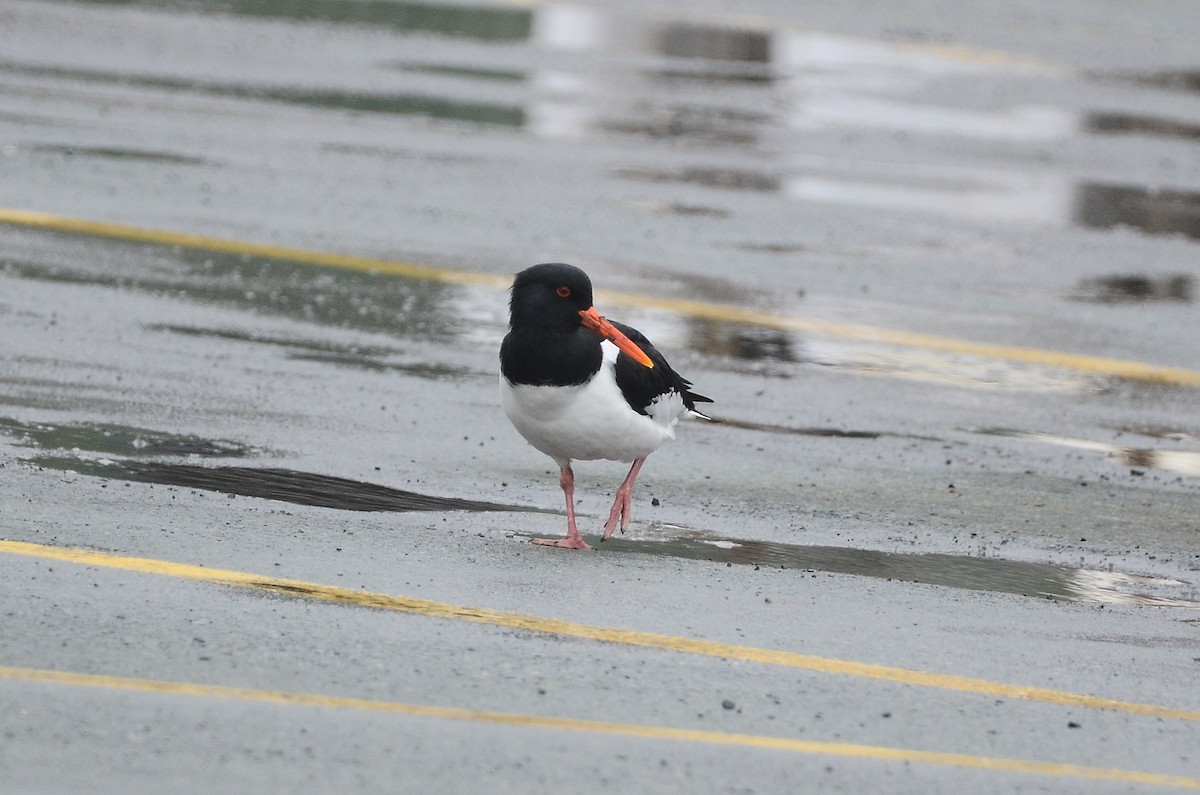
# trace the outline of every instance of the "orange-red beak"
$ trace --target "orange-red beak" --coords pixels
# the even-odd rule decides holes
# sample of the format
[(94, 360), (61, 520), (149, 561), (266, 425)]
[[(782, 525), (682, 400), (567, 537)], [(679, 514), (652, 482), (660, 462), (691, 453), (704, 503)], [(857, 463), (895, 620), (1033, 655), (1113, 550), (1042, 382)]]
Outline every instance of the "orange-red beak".
[(619, 350), (647, 368), (653, 368), (653, 363), (646, 353), (624, 334), (598, 313), (594, 306), (586, 310), (580, 310), (581, 322), (583, 326), (596, 332), (617, 346)]

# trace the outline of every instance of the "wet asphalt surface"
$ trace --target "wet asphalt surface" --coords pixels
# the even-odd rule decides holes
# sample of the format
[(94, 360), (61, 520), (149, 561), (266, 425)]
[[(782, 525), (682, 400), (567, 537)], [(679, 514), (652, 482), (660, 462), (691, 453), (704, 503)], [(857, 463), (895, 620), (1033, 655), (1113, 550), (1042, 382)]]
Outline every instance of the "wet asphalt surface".
[[(1199, 373), (1200, 10), (1180, 2), (1125, 8), (1069, 3), (1050, 9), (867, 6), (805, 10), (782, 4), (440, 6), (428, 3), (0, 2), (0, 539), (165, 561), (555, 619), (1193, 710), (1191, 718), (1163, 718), (665, 651), (315, 600), (278, 588), (269, 593), (0, 550), (0, 792), (397, 791), (595, 792), (1128, 791), (1153, 786), (1026, 770), (993, 770), (527, 726), (50, 683), (10, 672), (33, 669), (1154, 772), (1200, 776), (1200, 464)], [(507, 425), (496, 396), (496, 351), (507, 317), (502, 282), (529, 263), (571, 261), (592, 274), (601, 311), (641, 328), (714, 403), (715, 423), (689, 423), (643, 469), (630, 534), (585, 555), (534, 547), (527, 539), (564, 532), (556, 472)], [(594, 538), (625, 465), (593, 462), (576, 467), (581, 529)], [(30, 221), (12, 210), (125, 225), (103, 232)], [(1123, 361), (1175, 369), (1166, 381), (1129, 377)], [(1023, 347), (1029, 357), (988, 356), (954, 341)], [(138, 228), (206, 237), (141, 242)], [(430, 265), (416, 279), (374, 261)], [(303, 251), (363, 257), (332, 267)], [(1089, 369), (1048, 352), (1098, 357)], [(288, 246), (271, 256), (241, 244)]]

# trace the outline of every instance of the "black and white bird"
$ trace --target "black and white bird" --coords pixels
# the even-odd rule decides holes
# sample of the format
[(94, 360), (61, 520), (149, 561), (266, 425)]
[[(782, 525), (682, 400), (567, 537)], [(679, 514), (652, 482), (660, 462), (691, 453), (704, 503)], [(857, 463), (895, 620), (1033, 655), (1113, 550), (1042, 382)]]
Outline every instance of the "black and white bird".
[(534, 543), (565, 548), (590, 549), (575, 526), (573, 460), (606, 459), (633, 462), (628, 474), (618, 489), (601, 540), (607, 540), (619, 524), (623, 534), (629, 526), (632, 487), (647, 456), (675, 434), (674, 427), (681, 417), (692, 415), (710, 419), (695, 409), (695, 403), (713, 401), (690, 390), (691, 383), (677, 374), (643, 334), (626, 325), (604, 319), (594, 307), (591, 281), (583, 271), (565, 263), (538, 264), (517, 274), (511, 290), (510, 328), (500, 348), (500, 390), (503, 407), (514, 426), (533, 447), (553, 458), (560, 468), (560, 484), (566, 499), (568, 534), (562, 539), (534, 539)]

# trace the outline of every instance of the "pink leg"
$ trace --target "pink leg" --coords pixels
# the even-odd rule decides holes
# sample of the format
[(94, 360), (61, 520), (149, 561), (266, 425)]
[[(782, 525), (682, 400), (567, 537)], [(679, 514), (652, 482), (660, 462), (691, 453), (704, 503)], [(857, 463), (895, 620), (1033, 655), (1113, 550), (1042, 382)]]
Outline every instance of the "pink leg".
[(577, 528), (575, 516), (573, 472), (569, 463), (561, 468), (560, 475), (560, 485), (564, 493), (566, 500), (568, 527), (567, 535), (561, 539), (546, 539), (538, 538), (532, 540), (534, 544), (564, 548), (588, 550), (592, 549), (583, 539)]
[(612, 534), (619, 518), (622, 535), (626, 532), (630, 523), (631, 511), (631, 499), (632, 487), (645, 460), (644, 456), (634, 461), (628, 474), (616, 493), (614, 503), (604, 529), (602, 540), (607, 540)]

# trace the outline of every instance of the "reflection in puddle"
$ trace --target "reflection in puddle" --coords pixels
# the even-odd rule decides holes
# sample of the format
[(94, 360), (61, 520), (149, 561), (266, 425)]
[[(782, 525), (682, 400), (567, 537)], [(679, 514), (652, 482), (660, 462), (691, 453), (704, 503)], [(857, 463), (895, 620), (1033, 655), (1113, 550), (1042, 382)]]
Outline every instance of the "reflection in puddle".
[(1164, 276), (1123, 275), (1085, 279), (1071, 298), (1075, 300), (1099, 303), (1118, 303), (1160, 301), (1192, 302), (1194, 279), (1190, 274), (1171, 274)]
[[(673, 65), (652, 70), (649, 84), (600, 74), (539, 73), (533, 81), (543, 87), (529, 107), (529, 128), (544, 136), (581, 137), (598, 130), (749, 145), (783, 127), (794, 129), (858, 128), (916, 135), (1019, 141), (1063, 140), (1084, 132), (1136, 132), (1163, 137), (1199, 138), (1200, 125), (1117, 113), (1093, 112), (1082, 117), (1074, 111), (1041, 105), (1017, 105), (993, 111), (927, 103), (922, 91), (932, 79), (954, 75), (988, 76), (1000, 72), (1034, 74), (1042, 70), (1037, 64), (1013, 62), (805, 31), (716, 26), (698, 22), (663, 21), (600, 9), (544, 4), (535, 10), (533, 41), (548, 50), (643, 54), (668, 59)], [(671, 170), (617, 169), (618, 178), (775, 193), (799, 200), (933, 213), (991, 221), (997, 219), (1105, 228), (1123, 224), (1151, 234), (1180, 234), (1200, 238), (1200, 196), (1186, 193), (1075, 182), (1064, 176), (962, 167), (936, 169), (925, 163), (913, 169), (901, 163), (873, 162), (869, 172), (849, 176), (827, 162), (804, 170), (789, 165), (765, 171), (686, 167)], [(773, 107), (773, 113), (749, 113), (731, 97), (717, 108), (710, 97), (688, 94), (687, 81), (748, 80), (742, 91), (760, 95), (753, 107)], [(655, 79), (682, 95), (655, 99)]]
[(1107, 443), (1046, 433), (1030, 432), (1004, 428), (970, 428), (969, 432), (1033, 441), (1102, 453), (1124, 466), (1161, 469), (1186, 475), (1200, 476), (1200, 452), (1144, 448), (1126, 448)]
[(805, 359), (802, 343), (798, 335), (782, 330), (731, 325), (707, 320), (698, 319), (689, 323), (687, 344), (695, 351), (710, 356), (723, 356), (746, 362), (758, 362), (767, 361), (793, 364)]
[(1200, 608), (1200, 602), (1152, 593), (1135, 593), (1128, 590), (1178, 589), (1184, 582), (991, 558), (933, 554), (906, 554), (828, 546), (808, 546), (706, 536), (693, 531), (659, 527), (656, 533), (634, 541), (615, 538), (598, 545), (601, 552), (652, 555), (735, 564), (830, 572), (975, 590), (1044, 597), (1070, 601)]
[(1200, 193), (1172, 190), (1088, 183), (1072, 186), (1059, 177), (984, 173), (975, 170), (941, 174), (896, 174), (893, 182), (830, 176), (783, 175), (749, 170), (686, 168), (677, 170), (621, 169), (612, 172), (616, 177), (630, 180), (694, 185), (714, 189), (779, 193), (797, 200), (935, 213), (980, 219), (1000, 219), (1067, 224), (1073, 222), (1085, 227), (1106, 229), (1121, 226), (1135, 228), (1149, 234), (1180, 234), (1200, 240)]
[(688, 323), (688, 332), (678, 342), (707, 357), (727, 357), (760, 377), (789, 378), (797, 374), (796, 365), (822, 366), (871, 375), (883, 375), (969, 388), (1008, 389), (1043, 393), (1092, 391), (1098, 388), (1098, 380), (1087, 374), (1048, 367), (973, 356), (853, 340), (803, 336), (797, 333), (773, 329), (764, 329), (695, 319)]
[(289, 502), (295, 504), (358, 511), (535, 511), (524, 507), (466, 499), (439, 497), (343, 478), (284, 469), (224, 466), (219, 467), (140, 461), (85, 460), (80, 458), (47, 456), (30, 459), (29, 463), (40, 467), (111, 479), (162, 484)]

